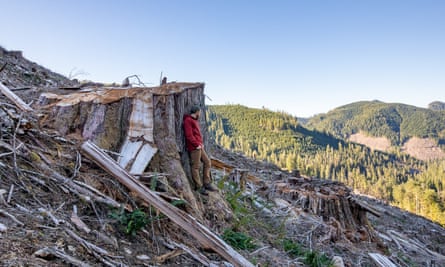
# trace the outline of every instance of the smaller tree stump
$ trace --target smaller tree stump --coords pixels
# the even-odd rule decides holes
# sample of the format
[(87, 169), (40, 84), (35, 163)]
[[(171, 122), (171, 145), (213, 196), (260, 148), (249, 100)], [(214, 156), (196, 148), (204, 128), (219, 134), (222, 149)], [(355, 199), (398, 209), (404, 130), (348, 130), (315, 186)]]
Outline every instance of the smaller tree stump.
[(379, 241), (369, 223), (366, 212), (370, 212), (378, 217), (380, 213), (368, 205), (357, 199), (352, 195), (351, 189), (340, 183), (327, 180), (316, 179), (298, 178), (291, 177), (286, 180), (277, 181), (268, 189), (267, 194), (269, 199), (280, 198), (286, 200), (294, 206), (298, 207), (302, 210), (319, 216), (327, 223), (333, 225), (337, 230), (338, 234), (332, 236), (339, 238), (344, 235), (353, 242), (357, 242), (360, 240), (374, 240)]
[(233, 183), (242, 191), (244, 191), (246, 188), (247, 178), (248, 174), (248, 170), (246, 169), (242, 169), (234, 168), (229, 175), (229, 176), (228, 180)]

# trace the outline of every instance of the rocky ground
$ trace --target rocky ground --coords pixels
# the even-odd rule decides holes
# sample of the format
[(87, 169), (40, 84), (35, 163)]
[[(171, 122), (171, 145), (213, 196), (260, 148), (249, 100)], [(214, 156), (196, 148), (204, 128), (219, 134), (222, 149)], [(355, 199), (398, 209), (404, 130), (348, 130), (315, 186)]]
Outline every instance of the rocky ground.
[[(284, 196), (274, 195), (276, 197), (265, 199), (268, 204), (272, 203), (267, 212), (259, 212), (261, 218), (272, 223), (277, 228), (282, 227), (287, 238), (291, 238), (308, 248), (325, 253), (331, 257), (340, 256), (346, 266), (378, 266), (375, 261), (371, 259), (369, 253), (374, 253), (385, 256), (396, 266), (445, 266), (445, 229), (439, 225), (424, 218), (392, 206), (390, 206), (379, 200), (368, 196), (353, 195), (375, 209), (381, 215), (378, 217), (368, 212), (367, 216), (371, 229), (373, 229), (377, 240), (361, 240), (357, 242), (345, 236), (337, 238), (333, 243), (332, 238), (326, 239), (327, 235), (332, 232), (334, 224), (304, 210), (299, 203), (293, 203)], [(272, 188), (273, 184), (291, 177), (288, 173), (279, 171), (276, 167), (264, 162), (258, 162), (247, 158), (242, 155), (218, 149), (214, 155), (240, 167), (249, 169), (252, 174), (262, 178), (268, 188)], [(335, 188), (330, 182), (317, 179), (308, 179), (308, 183), (323, 183), (328, 187)], [(278, 246), (272, 246), (263, 250), (264, 254), (273, 255)], [(291, 261), (283, 257), (281, 262), (278, 266), (287, 266)], [(337, 226), (335, 230), (342, 229)], [(262, 195), (258, 190), (258, 195)]]

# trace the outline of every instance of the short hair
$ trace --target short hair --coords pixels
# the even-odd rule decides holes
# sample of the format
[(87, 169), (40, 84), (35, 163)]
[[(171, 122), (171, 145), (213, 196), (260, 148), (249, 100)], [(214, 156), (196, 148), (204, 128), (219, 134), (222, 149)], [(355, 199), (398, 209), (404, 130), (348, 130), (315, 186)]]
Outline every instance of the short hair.
[(195, 105), (191, 107), (190, 112), (192, 114), (193, 114), (200, 110), (200, 107), (196, 105)]

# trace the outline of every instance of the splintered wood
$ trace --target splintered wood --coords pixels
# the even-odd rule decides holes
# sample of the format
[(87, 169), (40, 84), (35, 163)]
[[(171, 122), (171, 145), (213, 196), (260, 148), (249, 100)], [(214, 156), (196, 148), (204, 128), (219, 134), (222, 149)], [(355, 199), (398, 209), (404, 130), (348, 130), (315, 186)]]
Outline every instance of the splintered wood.
[(131, 112), (128, 132), (124, 143), (121, 149), (121, 156), (118, 160), (119, 165), (127, 169), (132, 173), (138, 174), (142, 174), (153, 156), (158, 151), (154, 144), (153, 133), (153, 109), (152, 94), (145, 94), (138, 98), (133, 98), (133, 107)]
[(368, 254), (371, 258), (378, 266), (385, 267), (398, 267), (392, 261), (385, 256), (377, 253), (368, 253)]
[[(103, 89), (99, 90), (82, 92), (66, 95), (59, 95), (48, 93), (41, 95), (40, 104), (45, 104), (47, 108), (52, 108), (54, 125), (62, 134), (70, 134), (73, 129), (80, 132), (83, 139), (93, 140), (105, 149), (112, 149), (120, 146), (119, 156), (117, 160), (121, 166), (133, 173), (138, 174), (142, 174), (156, 152), (157, 148), (154, 143), (153, 132), (153, 96), (150, 91), (142, 89)], [(123, 144), (117, 144), (123, 141)]]

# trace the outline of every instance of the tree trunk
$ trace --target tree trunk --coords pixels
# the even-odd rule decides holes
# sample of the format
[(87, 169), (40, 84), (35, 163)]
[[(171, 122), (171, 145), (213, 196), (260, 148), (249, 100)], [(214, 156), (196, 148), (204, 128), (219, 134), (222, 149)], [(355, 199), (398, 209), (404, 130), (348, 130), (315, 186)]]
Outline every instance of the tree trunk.
[[(86, 92), (78, 92), (66, 95), (59, 95), (48, 93), (42, 94), (38, 104), (50, 111), (39, 123), (57, 130), (60, 134), (84, 140), (90, 140), (98, 146), (103, 149), (115, 152), (114, 159), (130, 173), (140, 175), (147, 169), (168, 174), (167, 178), (170, 186), (190, 204), (189, 210), (201, 219), (203, 210), (193, 193), (186, 173), (190, 173), (189, 158), (185, 148), (182, 124), (184, 114), (188, 113), (193, 104), (205, 108), (204, 83), (169, 83), (159, 87), (147, 88), (132, 88), (128, 89), (108, 88), (93, 89)], [(201, 116), (200, 123), (205, 144), (208, 144), (208, 139), (205, 116)]]
[[(202, 211), (203, 209), (197, 201), (192, 192), (193, 187), (189, 184), (193, 181), (187, 177), (190, 177), (190, 163), (188, 153), (186, 150), (185, 141), (183, 130), (183, 115), (189, 113), (190, 108), (194, 105), (198, 105), (205, 108), (204, 100), (203, 85), (202, 86), (188, 89), (172, 94), (153, 94), (154, 112), (154, 123), (155, 127), (154, 134), (154, 138), (159, 150), (158, 155), (161, 159), (157, 165), (160, 172), (169, 173), (168, 180), (170, 185), (177, 190), (177, 193), (189, 201), (195, 211)], [(206, 122), (205, 116), (201, 116), (200, 121), (203, 136), (205, 143), (207, 140)], [(198, 212), (199, 217), (202, 217), (202, 213)], [(150, 168), (157, 168), (151, 165)]]

